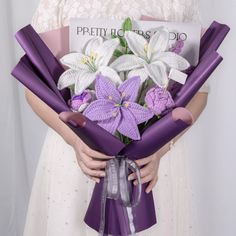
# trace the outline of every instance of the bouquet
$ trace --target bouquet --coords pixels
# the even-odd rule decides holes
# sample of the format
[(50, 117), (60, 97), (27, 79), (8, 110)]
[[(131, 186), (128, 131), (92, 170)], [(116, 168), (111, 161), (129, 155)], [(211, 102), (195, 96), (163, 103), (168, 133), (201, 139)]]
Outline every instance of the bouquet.
[[(106, 176), (100, 183), (95, 185), (91, 201), (85, 217), (85, 222), (102, 235), (106, 234), (119, 235), (129, 235), (147, 229), (156, 223), (156, 218), (152, 193), (147, 194), (141, 186), (139, 169), (134, 160), (151, 155), (192, 124), (193, 120), (191, 113), (185, 108), (187, 104), (223, 59), (216, 51), (225, 37), (229, 30), (228, 26), (213, 22), (202, 38), (199, 64), (195, 67), (191, 67), (187, 60), (179, 55), (185, 42), (176, 41), (175, 45), (169, 45), (168, 30), (163, 27), (158, 28), (155, 34), (148, 41), (140, 35), (132, 31), (132, 22), (129, 18), (122, 25), (124, 36), (113, 35), (107, 39), (96, 37), (89, 41), (82, 52), (75, 52), (64, 55), (59, 62), (34, 29), (29, 25), (20, 30), (15, 36), (26, 53), (12, 71), (13, 76), (21, 82), (59, 114), (60, 118), (91, 148), (112, 156), (116, 156), (115, 160), (110, 160), (106, 168)], [(129, 172), (135, 172), (139, 182), (138, 186), (134, 186), (126, 180)], [(66, 71), (62, 64), (66, 66)]]
[[(60, 89), (69, 88), (71, 92), (71, 98), (69, 101), (69, 105), (72, 111), (82, 113), (88, 118), (110, 133), (114, 135), (124, 143), (127, 144), (135, 140), (140, 140), (140, 133), (147, 125), (149, 120), (155, 116), (159, 118), (165, 113), (174, 108), (175, 106), (172, 96), (168, 90), (170, 80), (167, 75), (172, 78), (177, 77), (185, 80), (187, 75), (179, 71), (186, 71), (190, 66), (189, 62), (178, 54), (183, 46), (183, 41), (177, 41), (175, 47), (169, 48), (169, 32), (167, 28), (161, 27), (156, 30), (155, 34), (151, 37), (149, 42), (141, 35), (132, 31), (132, 21), (128, 18), (124, 21), (122, 29), (124, 37), (113, 35), (111, 39), (104, 39), (101, 37), (95, 37), (89, 40), (82, 52), (75, 52), (68, 54), (61, 58), (61, 63), (70, 68), (60, 76), (57, 86)], [(113, 54), (116, 57), (111, 63)]]

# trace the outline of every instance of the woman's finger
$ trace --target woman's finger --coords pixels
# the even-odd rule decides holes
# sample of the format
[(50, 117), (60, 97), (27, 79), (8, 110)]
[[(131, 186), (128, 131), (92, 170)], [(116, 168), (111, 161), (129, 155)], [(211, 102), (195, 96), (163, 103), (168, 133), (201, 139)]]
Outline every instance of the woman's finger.
[(148, 157), (136, 160), (135, 161), (137, 165), (141, 167), (142, 166), (147, 164), (152, 161), (152, 156), (150, 156)]
[(100, 183), (100, 179), (99, 178), (91, 177), (91, 179), (97, 183)]
[(97, 183), (101, 182), (100, 181), (100, 179), (96, 177), (92, 177), (87, 174), (86, 175), (83, 169), (82, 161), (80, 160), (78, 160), (78, 163), (83, 173), (90, 179), (91, 179)]
[(103, 169), (106, 167), (106, 163), (108, 162), (101, 160), (95, 160), (91, 157), (86, 155), (85, 153), (81, 153), (81, 158), (84, 163), (88, 168), (92, 169), (96, 169), (98, 170)]
[(155, 186), (157, 182), (158, 178), (157, 175), (148, 185), (148, 186), (145, 191), (146, 193), (150, 193)]
[(82, 162), (81, 160), (78, 160), (78, 165), (79, 163), (80, 168), (82, 171), (88, 178), (93, 180), (97, 183), (101, 182), (100, 181), (100, 179), (95, 177), (92, 177), (85, 173), (85, 172), (82, 165), (81, 166)]
[[(151, 181), (153, 178), (151, 174), (148, 175), (143, 178), (141, 178), (141, 184), (143, 184)], [(136, 186), (138, 185), (138, 181), (136, 179), (134, 182), (135, 187)]]
[(86, 175), (88, 178), (96, 182), (97, 183), (101, 182), (100, 181), (100, 179), (95, 177), (92, 177), (88, 175)]
[(97, 159), (108, 160), (112, 158), (114, 158), (114, 156), (109, 156), (99, 152), (91, 149), (88, 147), (86, 147), (83, 151), (84, 153), (93, 158)]
[(94, 170), (90, 169), (82, 162), (81, 161), (80, 165), (83, 172), (88, 175), (92, 177), (97, 177), (102, 178), (100, 177), (105, 177), (105, 171), (98, 170)]
[[(140, 169), (140, 174), (141, 178), (143, 178), (148, 175), (153, 171), (153, 167), (152, 163), (148, 163), (148, 164)], [(137, 179), (136, 173), (133, 173), (129, 175), (128, 179), (129, 181)]]

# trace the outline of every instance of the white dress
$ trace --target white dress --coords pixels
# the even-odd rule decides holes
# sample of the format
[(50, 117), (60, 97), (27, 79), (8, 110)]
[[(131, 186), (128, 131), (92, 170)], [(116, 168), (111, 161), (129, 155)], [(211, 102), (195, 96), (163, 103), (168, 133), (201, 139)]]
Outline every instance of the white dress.
[[(31, 194), (25, 226), (24, 236), (92, 236), (97, 235), (97, 232), (87, 226), (83, 221), (84, 216), (90, 200), (94, 184), (91, 180), (84, 176), (77, 163), (75, 154), (72, 148), (55, 132), (51, 129), (48, 129), (37, 168)], [(189, 0), (75, 0), (41, 0), (33, 18), (32, 23), (33, 27), (39, 32), (48, 31), (68, 24), (68, 19), (75, 16), (82, 17), (93, 17), (124, 18), (128, 16), (138, 20), (142, 14), (160, 18), (164, 20), (198, 21), (198, 11), (193, 2)], [(196, 208), (194, 205), (194, 197), (192, 191), (190, 176), (188, 172), (188, 158), (185, 154), (185, 147), (184, 138), (182, 138), (175, 145), (170, 152), (165, 155), (161, 160), (158, 173), (159, 177), (158, 182), (153, 191), (158, 223), (154, 226), (147, 230), (137, 234), (140, 236), (189, 236), (198, 235), (198, 229)], [(207, 92), (208, 88), (206, 85), (201, 88), (202, 91)]]

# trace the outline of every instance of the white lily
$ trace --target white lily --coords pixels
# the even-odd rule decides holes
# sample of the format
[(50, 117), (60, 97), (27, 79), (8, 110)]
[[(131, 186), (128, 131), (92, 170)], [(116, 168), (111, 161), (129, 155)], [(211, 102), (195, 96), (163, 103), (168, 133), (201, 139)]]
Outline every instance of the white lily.
[(63, 89), (72, 85), (75, 85), (75, 94), (79, 95), (80, 94), (93, 83), (96, 77), (100, 73), (105, 76), (112, 80), (114, 83), (118, 84), (123, 83), (116, 71), (110, 67), (107, 66), (115, 50), (119, 44), (119, 39), (110, 39), (105, 41), (100, 37), (95, 37), (88, 42), (84, 49), (84, 53), (75, 52), (66, 55), (61, 58), (61, 63), (69, 67), (60, 77), (57, 85), (59, 89)]
[(175, 53), (168, 51), (169, 45), (169, 32), (165, 27), (160, 27), (152, 37), (151, 37), (149, 42), (142, 36), (132, 31), (126, 31), (124, 36), (127, 41), (128, 45), (130, 49), (135, 55), (125, 55), (121, 56), (114, 61), (110, 66), (118, 72), (123, 71), (129, 71), (128, 78), (135, 76), (140, 76), (142, 83), (149, 77), (159, 86), (164, 87), (168, 84), (168, 79), (167, 70), (172, 68), (176, 69), (180, 71), (186, 70), (190, 65), (188, 61), (182, 57)]

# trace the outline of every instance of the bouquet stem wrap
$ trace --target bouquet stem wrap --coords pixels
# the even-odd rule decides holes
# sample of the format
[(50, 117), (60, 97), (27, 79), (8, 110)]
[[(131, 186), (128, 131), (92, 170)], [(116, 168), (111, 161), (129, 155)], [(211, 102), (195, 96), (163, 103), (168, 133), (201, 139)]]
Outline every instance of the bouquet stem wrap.
[[(124, 156), (118, 156), (113, 160), (108, 161), (106, 169), (106, 175), (104, 179), (102, 196), (101, 203), (101, 216), (99, 229), (99, 233), (101, 236), (104, 235), (106, 223), (106, 202), (108, 198), (116, 200), (120, 200), (123, 207), (126, 208), (128, 218), (126, 221), (128, 222), (128, 226), (132, 235), (135, 233), (135, 226), (133, 221), (134, 217), (132, 210), (135, 207), (139, 205), (141, 197), (142, 186), (141, 183), (141, 178), (139, 168), (135, 162), (129, 159)], [(137, 190), (134, 194), (134, 199), (133, 197), (131, 201), (130, 194), (131, 184), (127, 178), (128, 171), (129, 169), (136, 174), (138, 182), (138, 186)]]
[[(21, 82), (57, 113), (65, 123), (91, 148), (109, 155), (116, 156), (115, 162), (109, 164), (114, 173), (114, 165), (118, 165), (115, 174), (122, 172), (122, 178), (115, 178), (117, 185), (129, 174), (129, 170), (125, 166), (132, 166), (135, 160), (151, 155), (192, 124), (193, 120), (189, 111), (184, 108), (180, 108), (187, 104), (223, 59), (215, 52), (228, 32), (229, 28), (214, 21), (203, 37), (201, 45), (201, 56), (199, 65), (193, 69), (189, 76), (187, 83), (181, 87), (175, 98), (174, 97), (177, 107), (144, 131), (140, 140), (126, 145), (115, 137), (81, 114), (70, 112), (67, 102), (70, 97), (68, 88), (60, 92), (57, 88), (57, 82), (64, 69), (50, 50), (30, 25), (23, 28), (15, 35), (18, 41), (26, 53), (12, 71), (12, 75)], [(140, 204), (123, 204), (131, 201), (124, 201), (124, 198), (107, 198), (107, 194), (111, 196), (109, 180), (105, 178), (100, 183), (95, 185), (91, 200), (84, 220), (88, 225), (102, 234), (123, 235), (121, 236), (129, 235), (134, 232), (139, 232), (148, 228), (156, 223), (156, 216), (152, 192), (147, 195), (145, 191), (146, 183), (143, 188), (130, 185), (128, 186), (131, 199), (135, 199)], [(115, 193), (121, 195), (121, 191)], [(131, 171), (138, 171), (135, 168)], [(126, 200), (130, 196), (126, 195)], [(120, 160), (120, 156), (124, 157)]]

